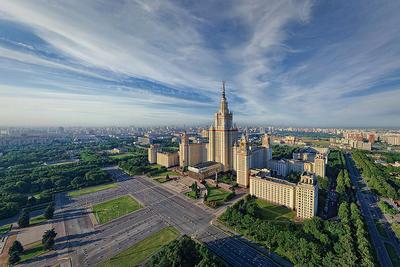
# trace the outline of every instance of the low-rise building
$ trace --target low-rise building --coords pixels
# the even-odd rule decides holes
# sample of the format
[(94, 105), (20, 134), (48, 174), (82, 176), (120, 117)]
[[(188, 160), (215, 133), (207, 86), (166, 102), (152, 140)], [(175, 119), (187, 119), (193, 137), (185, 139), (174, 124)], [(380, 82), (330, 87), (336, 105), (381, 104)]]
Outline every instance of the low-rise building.
[(212, 177), (222, 171), (222, 167), (221, 163), (216, 162), (212, 161), (208, 161), (206, 162), (200, 163), (194, 166), (189, 166), (188, 169), (188, 175), (193, 178), (201, 180), (203, 180), (209, 177)]

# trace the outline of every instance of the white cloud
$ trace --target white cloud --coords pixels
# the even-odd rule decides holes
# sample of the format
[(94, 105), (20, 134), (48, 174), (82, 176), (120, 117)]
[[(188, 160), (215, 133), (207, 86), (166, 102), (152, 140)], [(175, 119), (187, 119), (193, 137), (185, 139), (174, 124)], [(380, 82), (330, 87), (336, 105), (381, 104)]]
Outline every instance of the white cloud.
[[(340, 124), (348, 118), (348, 113), (353, 114), (352, 122), (369, 123), (371, 117), (378, 120), (376, 114), (399, 113), (390, 97), (398, 96), (395, 87), (392, 92), (346, 98), (341, 96), (364, 90), (387, 79), (386, 75), (400, 71), (400, 32), (399, 5), (393, 2), (385, 4), (364, 4), (354, 11), (361, 25), (343, 25), (354, 29), (352, 34), (330, 44), (325, 43), (310, 53), (309, 57), (282, 71), (282, 61), (297, 53), (307, 52), (308, 45), (313, 46), (312, 38), (304, 47), (291, 47), (287, 41), (294, 37), (285, 28), (291, 23), (318, 27), (314, 5), (325, 4), (311, 1), (236, 1), (220, 3), (209, 2), (193, 3), (191, 7), (168, 1), (85, 1), (73, 0), (65, 2), (31, 1), (0, 1), (0, 17), (27, 25), (41, 38), (70, 61), (66, 62), (37, 56), (34, 52), (20, 52), (0, 47), (0, 57), (52, 69), (65, 70), (88, 76), (117, 81), (127, 76), (138, 77), (190, 92), (194, 90), (200, 94), (215, 95), (221, 79), (228, 79), (228, 86), (241, 101), (230, 101), (233, 110), (241, 110), (239, 118), (245, 122), (244, 113), (256, 122), (287, 123), (318, 125)], [(212, 104), (178, 99), (172, 91), (168, 97), (140, 88), (128, 88), (121, 86), (106, 88), (102, 85), (97, 88), (95, 83), (71, 80), (53, 73), (47, 81), (43, 72), (34, 80), (43, 88), (36, 91), (37, 109), (50, 111), (49, 106), (39, 101), (41, 93), (44, 99), (59, 86), (65, 88), (77, 98), (70, 99), (68, 103), (79, 112), (85, 113), (84, 105), (79, 100), (78, 94), (87, 102), (90, 95), (109, 98), (110, 112), (128, 112), (131, 105), (134, 116), (125, 116), (123, 122), (148, 121), (152, 118), (156, 124), (163, 115), (167, 119), (173, 113), (185, 122), (197, 120), (212, 120), (199, 115), (189, 119), (172, 106), (193, 105), (193, 113)], [(114, 115), (107, 115), (98, 103), (89, 102), (85, 105), (91, 111), (98, 109), (105, 121)], [(400, 123), (395, 119), (387, 116), (378, 123)], [(318, 38), (324, 38), (331, 34), (328, 29), (321, 29)], [(26, 101), (30, 92), (27, 88), (24, 92), (17, 90)], [(351, 12), (344, 8), (335, 12), (343, 12), (343, 16), (349, 16)], [(25, 72), (33, 74), (40, 69), (26, 68)], [(65, 110), (56, 108), (57, 113), (65, 115)], [(14, 66), (1, 66), (12, 71)], [(368, 109), (374, 104), (374, 114)], [(16, 100), (17, 94), (7, 96)], [(143, 117), (140, 109), (144, 110), (147, 117)], [(215, 48), (215, 41), (223, 48)], [(18, 111), (11, 112), (17, 119)], [(14, 71), (18, 71), (19, 65), (14, 67)]]

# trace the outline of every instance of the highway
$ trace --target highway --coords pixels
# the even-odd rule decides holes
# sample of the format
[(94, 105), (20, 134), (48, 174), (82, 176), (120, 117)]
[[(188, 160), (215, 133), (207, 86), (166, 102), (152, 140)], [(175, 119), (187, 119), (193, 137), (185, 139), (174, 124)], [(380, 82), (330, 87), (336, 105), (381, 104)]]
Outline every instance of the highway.
[[(65, 193), (58, 194), (56, 200), (57, 211), (53, 224), (59, 234), (56, 240), (56, 247), (54, 252), (24, 265), (29, 266), (51, 266), (63, 262), (65, 266), (93, 266), (112, 257), (122, 251), (167, 226), (174, 226), (181, 234), (185, 234), (203, 242), (217, 255), (221, 257), (229, 266), (278, 266), (276, 263), (253, 247), (248, 240), (230, 235), (209, 223), (215, 216), (208, 208), (196, 205), (181, 194), (173, 192), (150, 180), (140, 176), (130, 177), (118, 169), (108, 169), (115, 181), (119, 184), (119, 188), (113, 188), (70, 199)], [(144, 208), (102, 225), (93, 225), (89, 215), (91, 205), (130, 193)], [(69, 257), (70, 261), (66, 262)]]
[(346, 164), (349, 171), (350, 177), (357, 190), (356, 194), (357, 200), (360, 205), (362, 214), (365, 220), (364, 221), (367, 225), (370, 236), (372, 240), (372, 244), (375, 249), (377, 256), (381, 266), (393, 266), (393, 265), (388, 254), (383, 242), (391, 243), (396, 250), (398, 255), (400, 256), (399, 250), (400, 248), (398, 241), (391, 230), (386, 224), (385, 229), (389, 233), (390, 240), (380, 235), (375, 225), (374, 218), (379, 220), (383, 218), (383, 216), (380, 210), (376, 204), (377, 198), (371, 192), (369, 189), (362, 192), (358, 182), (363, 180), (358, 170), (354, 165), (353, 161), (348, 153), (345, 153)]

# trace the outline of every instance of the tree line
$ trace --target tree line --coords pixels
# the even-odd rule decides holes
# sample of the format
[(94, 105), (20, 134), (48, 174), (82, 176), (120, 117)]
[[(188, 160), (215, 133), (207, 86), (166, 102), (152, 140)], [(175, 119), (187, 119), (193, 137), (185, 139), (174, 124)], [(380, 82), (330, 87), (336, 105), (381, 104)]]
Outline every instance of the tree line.
[(390, 173), (385, 172), (385, 167), (380, 165), (375, 164), (364, 152), (356, 151), (351, 153), (354, 160), (358, 169), (361, 171), (362, 175), (366, 182), (369, 188), (380, 196), (387, 197), (393, 199), (398, 199), (400, 194), (400, 182), (395, 179), (392, 179)]
[(301, 224), (290, 222), (282, 222), (261, 220), (260, 209), (255, 201), (254, 197), (248, 196), (245, 200), (241, 200), (231, 207), (228, 207), (226, 211), (220, 218), (227, 226), (231, 227), (240, 233), (266, 247), (266, 248), (287, 259), (295, 265), (304, 266), (374, 266), (374, 261), (361, 215), (356, 204), (352, 203), (350, 212), (347, 212), (347, 208), (350, 204), (343, 202), (340, 209), (339, 221), (324, 221), (317, 217), (306, 220)]
[(148, 260), (145, 265), (147, 267), (160, 267), (183, 266), (190, 267), (194, 266), (199, 267), (214, 267), (225, 266), (214, 254), (210, 252), (206, 246), (197, 242), (196, 242), (189, 237), (184, 235), (165, 246)]

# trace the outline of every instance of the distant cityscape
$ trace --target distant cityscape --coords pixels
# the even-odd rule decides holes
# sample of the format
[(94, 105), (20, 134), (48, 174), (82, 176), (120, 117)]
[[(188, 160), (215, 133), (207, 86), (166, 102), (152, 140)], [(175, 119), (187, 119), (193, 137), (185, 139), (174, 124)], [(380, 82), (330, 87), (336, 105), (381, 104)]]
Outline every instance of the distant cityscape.
[[(221, 87), (220, 103), (211, 126), (183, 127), (104, 127), (0, 128), (0, 177), (5, 182), (0, 187), (1, 264), (7, 262), (24, 266), (95, 266), (118, 266), (124, 262), (143, 263), (154, 266), (163, 261), (173, 263), (176, 259), (165, 259), (166, 255), (182, 248), (182, 242), (188, 242), (191, 251), (212, 266), (282, 266), (301, 265), (310, 260), (316, 262), (311, 266), (318, 266), (322, 256), (325, 262), (338, 261), (344, 266), (354, 261), (361, 266), (395, 266), (399, 254), (400, 218), (400, 129), (382, 129), (301, 128), (265, 126), (235, 126), (223, 83)], [(133, 257), (140, 247), (155, 239), (159, 240), (160, 254), (150, 252), (141, 258)], [(305, 243), (297, 250), (291, 249), (290, 239)], [(357, 239), (353, 238), (352, 230), (357, 232)], [(204, 248), (196, 247), (196, 241)], [(325, 252), (315, 252), (324, 248)]]

